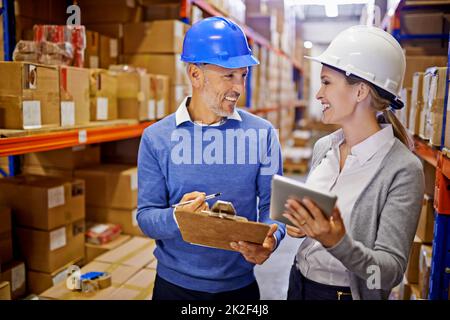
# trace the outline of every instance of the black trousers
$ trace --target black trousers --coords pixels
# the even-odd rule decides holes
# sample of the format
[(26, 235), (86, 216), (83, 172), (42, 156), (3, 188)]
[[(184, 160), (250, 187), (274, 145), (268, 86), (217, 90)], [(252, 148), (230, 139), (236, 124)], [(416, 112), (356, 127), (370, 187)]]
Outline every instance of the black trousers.
[(169, 282), (156, 275), (156, 278), (154, 286), (152, 300), (191, 300), (204, 301), (239, 300), (260, 300), (260, 294), (258, 285), (256, 281), (245, 287), (235, 290), (217, 293), (211, 293), (186, 289)]
[(328, 285), (319, 283), (308, 279), (303, 276), (296, 266), (295, 261), (290, 272), (288, 293), (287, 296), (287, 300), (352, 300), (351, 291), (349, 287), (344, 287)]

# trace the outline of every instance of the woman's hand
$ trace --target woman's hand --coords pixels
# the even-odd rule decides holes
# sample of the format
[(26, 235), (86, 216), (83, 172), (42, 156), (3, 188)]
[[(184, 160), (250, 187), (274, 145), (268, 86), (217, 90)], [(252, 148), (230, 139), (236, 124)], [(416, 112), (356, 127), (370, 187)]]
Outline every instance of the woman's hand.
[(307, 236), (320, 242), (324, 247), (329, 248), (337, 244), (344, 236), (346, 232), (344, 224), (340, 213), (336, 206), (334, 209), (332, 217), (328, 220), (321, 210), (321, 209), (316, 206), (314, 202), (307, 198), (303, 198), (302, 202), (292, 199), (288, 199), (285, 206), (287, 210), (283, 215), (291, 221), (297, 228), (291, 228), (291, 234), (288, 227), (288, 234), (298, 235), (304, 232)]

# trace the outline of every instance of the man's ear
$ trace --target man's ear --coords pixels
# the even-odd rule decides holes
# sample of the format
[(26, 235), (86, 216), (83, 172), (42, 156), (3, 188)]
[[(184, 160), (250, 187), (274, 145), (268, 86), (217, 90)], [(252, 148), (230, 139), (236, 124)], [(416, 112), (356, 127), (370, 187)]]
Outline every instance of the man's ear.
[(187, 70), (188, 75), (190, 80), (193, 87), (199, 89), (203, 84), (204, 79), (204, 75), (203, 70), (199, 67), (193, 64), (189, 64)]

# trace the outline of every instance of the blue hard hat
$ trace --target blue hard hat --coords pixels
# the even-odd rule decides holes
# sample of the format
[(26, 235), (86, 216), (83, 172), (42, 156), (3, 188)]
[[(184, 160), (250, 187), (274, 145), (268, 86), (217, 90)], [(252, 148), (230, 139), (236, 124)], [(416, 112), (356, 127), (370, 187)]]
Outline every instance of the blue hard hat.
[(184, 39), (181, 61), (189, 63), (205, 63), (217, 65), (226, 68), (238, 68), (247, 67), (259, 64), (259, 61), (253, 56), (248, 44), (247, 39), (242, 29), (235, 23), (223, 17), (211, 17), (202, 20), (194, 24), (188, 31)]

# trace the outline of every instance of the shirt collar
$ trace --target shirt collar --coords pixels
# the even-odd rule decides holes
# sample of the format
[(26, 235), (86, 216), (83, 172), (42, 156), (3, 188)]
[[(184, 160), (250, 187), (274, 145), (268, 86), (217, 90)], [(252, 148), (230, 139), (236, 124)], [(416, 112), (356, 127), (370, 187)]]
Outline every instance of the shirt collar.
[[(183, 123), (186, 122), (190, 122), (194, 123), (191, 118), (188, 111), (187, 106), (189, 104), (191, 97), (187, 96), (179, 106), (177, 110), (175, 115), (176, 119), (176, 126), (178, 126)], [(239, 121), (243, 121), (237, 110), (237, 108), (236, 107), (232, 115), (229, 116), (225, 119), (231, 119)], [(221, 124), (224, 122), (220, 121), (222, 122), (218, 122), (211, 125), (209, 126), (216, 126)]]
[[(379, 150), (384, 146), (384, 144), (394, 139), (394, 134), (393, 129), (391, 124), (380, 124), (382, 129), (351, 148), (351, 154), (356, 157), (361, 164), (363, 164), (367, 161)], [(345, 138), (342, 129), (339, 129), (331, 135), (332, 143), (332, 147), (339, 147)]]

